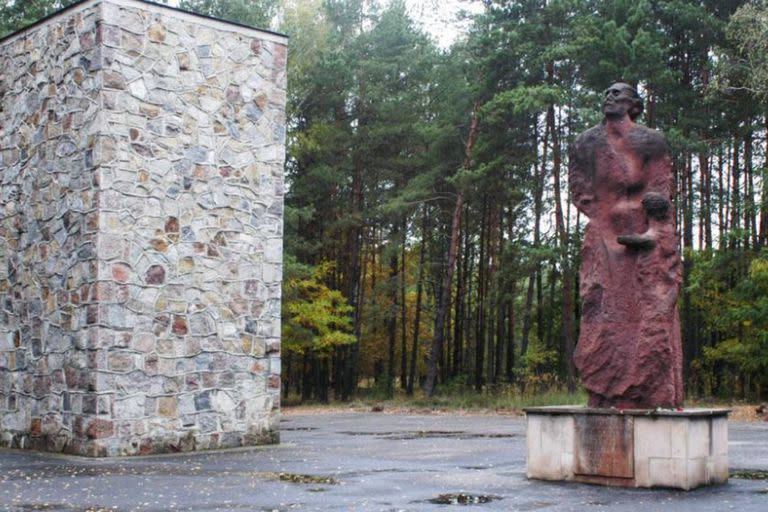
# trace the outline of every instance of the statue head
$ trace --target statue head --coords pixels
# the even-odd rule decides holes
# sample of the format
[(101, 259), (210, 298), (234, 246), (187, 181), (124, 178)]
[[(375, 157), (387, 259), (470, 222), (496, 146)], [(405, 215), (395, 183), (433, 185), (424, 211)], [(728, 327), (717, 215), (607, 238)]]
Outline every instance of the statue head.
[(634, 121), (644, 110), (643, 102), (635, 88), (628, 84), (623, 82), (618, 82), (611, 85), (604, 93), (603, 111), (606, 117), (623, 117), (626, 113)]

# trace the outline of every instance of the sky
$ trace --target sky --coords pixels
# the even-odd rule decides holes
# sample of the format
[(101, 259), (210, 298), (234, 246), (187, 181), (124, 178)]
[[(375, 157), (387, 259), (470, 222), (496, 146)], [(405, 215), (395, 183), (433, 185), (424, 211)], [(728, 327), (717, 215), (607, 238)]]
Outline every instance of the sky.
[(462, 11), (475, 14), (482, 12), (482, 2), (469, 0), (406, 0), (406, 4), (412, 17), (422, 25), (426, 31), (430, 33), (440, 47), (447, 48), (469, 27), (469, 20), (459, 18)]
[[(440, 48), (447, 48), (469, 27), (469, 21), (460, 19), (460, 13), (464, 11), (476, 13), (482, 12), (482, 2), (475, 0), (405, 0), (410, 14), (434, 39)], [(169, 0), (169, 5), (178, 6), (179, 0)]]

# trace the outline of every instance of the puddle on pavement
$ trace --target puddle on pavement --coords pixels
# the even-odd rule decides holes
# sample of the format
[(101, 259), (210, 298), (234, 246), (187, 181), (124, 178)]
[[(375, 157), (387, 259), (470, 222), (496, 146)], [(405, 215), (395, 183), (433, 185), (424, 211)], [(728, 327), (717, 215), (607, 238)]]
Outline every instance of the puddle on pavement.
[(335, 477), (343, 479), (352, 479), (369, 476), (374, 476), (385, 473), (399, 474), (406, 473), (416, 473), (423, 474), (440, 472), (440, 470), (424, 468), (418, 467), (420, 468), (383, 468), (337, 473)]
[(340, 483), (334, 478), (329, 476), (302, 474), (286, 473), (280, 472), (282, 473), (259, 473), (255, 475), (270, 480), (277, 480), (285, 482), (289, 482), (299, 484), (311, 484), (332, 485), (336, 485)]
[(352, 436), (370, 436), (388, 440), (407, 440), (424, 439), (445, 438), (462, 440), (479, 439), (487, 439), (510, 438), (515, 437), (515, 434), (493, 433), (472, 433), (464, 431), (421, 430), (416, 431), (388, 432), (366, 432), (344, 431), (339, 433)]
[(491, 495), (482, 495), (463, 493), (451, 493), (449, 494), (442, 494), (426, 501), (434, 504), (455, 505), (471, 505), (489, 503), (503, 498)]
[(730, 473), (730, 477), (735, 479), (756, 480), (768, 480), (768, 470), (761, 470), (739, 469), (733, 469)]
[(23, 503), (21, 504), (14, 504), (14, 509), (22, 511), (61, 511), (84, 512), (109, 512), (114, 510), (114, 509), (99, 507), (80, 507), (67, 504), (41, 503)]
[(49, 504), (47, 503), (43, 504), (24, 503), (20, 504), (14, 504), (14, 507), (22, 511), (37, 511), (60, 510), (71, 510), (70, 506), (62, 504)]

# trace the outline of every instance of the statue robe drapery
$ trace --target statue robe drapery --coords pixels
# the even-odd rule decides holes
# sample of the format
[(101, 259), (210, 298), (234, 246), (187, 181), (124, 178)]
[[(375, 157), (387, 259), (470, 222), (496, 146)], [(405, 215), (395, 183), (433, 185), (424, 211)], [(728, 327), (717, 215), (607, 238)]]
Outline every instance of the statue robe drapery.
[[(665, 139), (660, 133), (633, 123), (625, 133), (612, 133), (603, 123), (584, 132), (576, 140), (570, 152), (569, 178), (572, 200), (579, 210), (589, 218), (584, 237), (580, 275), (580, 292), (582, 303), (580, 334), (574, 360), (593, 407), (639, 408), (680, 407), (683, 399), (682, 358), (679, 318), (676, 306), (681, 279), (681, 261), (678, 253), (673, 206), (664, 215), (650, 215), (642, 200), (651, 197), (663, 197), (670, 206), (674, 186), (671, 160)], [(652, 246), (644, 247), (623, 245), (616, 240), (623, 236), (641, 234), (654, 240)]]

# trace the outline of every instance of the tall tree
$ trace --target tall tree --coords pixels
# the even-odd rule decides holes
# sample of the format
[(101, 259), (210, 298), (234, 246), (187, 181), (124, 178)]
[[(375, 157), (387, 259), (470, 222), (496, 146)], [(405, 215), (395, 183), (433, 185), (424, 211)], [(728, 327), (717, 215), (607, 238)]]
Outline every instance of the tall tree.
[(49, 15), (58, 10), (73, 4), (79, 0), (5, 0), (0, 3), (0, 37), (4, 37), (10, 33), (20, 29), (35, 22), (44, 17)]
[(179, 4), (180, 8), (203, 14), (260, 28), (270, 28), (275, 20), (278, 10), (278, 0), (182, 0)]

